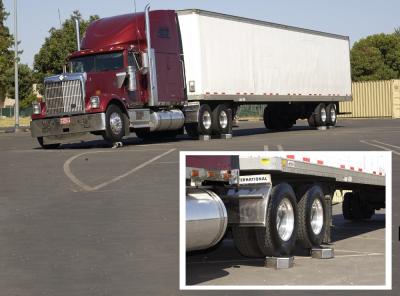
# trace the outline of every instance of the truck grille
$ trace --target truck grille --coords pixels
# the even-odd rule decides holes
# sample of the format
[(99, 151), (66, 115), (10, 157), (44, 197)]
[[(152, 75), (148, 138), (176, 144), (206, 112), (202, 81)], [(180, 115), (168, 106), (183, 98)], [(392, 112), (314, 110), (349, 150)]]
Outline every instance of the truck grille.
[(45, 83), (46, 114), (49, 115), (57, 115), (75, 113), (84, 111), (84, 101), (83, 88), (80, 80), (65, 80), (63, 81), (49, 81)]

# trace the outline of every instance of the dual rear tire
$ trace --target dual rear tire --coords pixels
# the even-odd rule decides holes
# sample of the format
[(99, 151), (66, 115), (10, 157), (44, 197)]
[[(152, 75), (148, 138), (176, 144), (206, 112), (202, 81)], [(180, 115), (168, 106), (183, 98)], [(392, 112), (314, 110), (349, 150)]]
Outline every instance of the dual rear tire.
[(309, 126), (313, 128), (317, 127), (330, 126), (335, 126), (337, 121), (337, 109), (336, 104), (332, 103), (326, 105), (323, 103), (319, 103), (315, 108), (313, 113), (309, 116), (308, 121)]
[(302, 247), (309, 248), (320, 245), (323, 241), (326, 230), (329, 224), (327, 217), (327, 208), (322, 189), (317, 185), (311, 186), (301, 197), (297, 202), (296, 195), (291, 186), (285, 182), (277, 185), (272, 189), (266, 212), (266, 227), (248, 227), (234, 226), (232, 230), (235, 246), (242, 255), (249, 257), (282, 256), (286, 256), (291, 255), (297, 240)]
[(232, 110), (230, 106), (226, 104), (222, 104), (218, 105), (213, 109), (207, 104), (200, 105), (198, 116), (198, 123), (189, 123), (185, 124), (185, 129), (188, 135), (192, 138), (197, 138), (201, 135), (209, 135), (214, 134), (219, 135), (224, 134), (228, 134), (232, 132)]

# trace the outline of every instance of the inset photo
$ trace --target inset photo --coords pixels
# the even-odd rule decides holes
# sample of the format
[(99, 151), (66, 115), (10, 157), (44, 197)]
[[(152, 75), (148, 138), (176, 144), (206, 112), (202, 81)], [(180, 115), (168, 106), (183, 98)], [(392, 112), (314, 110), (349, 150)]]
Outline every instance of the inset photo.
[(391, 152), (358, 151), (354, 152), (267, 151), (261, 152), (180, 152), (180, 289), (187, 289), (391, 289), (391, 179)]

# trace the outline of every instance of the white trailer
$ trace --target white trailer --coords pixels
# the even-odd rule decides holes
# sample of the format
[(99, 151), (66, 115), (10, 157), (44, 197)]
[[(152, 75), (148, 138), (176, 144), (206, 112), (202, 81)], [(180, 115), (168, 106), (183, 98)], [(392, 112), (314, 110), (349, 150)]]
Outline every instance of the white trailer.
[[(214, 125), (214, 133), (226, 133), (230, 131), (229, 111), (234, 114), (239, 104), (268, 104), (264, 114), (264, 122), (268, 129), (288, 129), (299, 119), (309, 119), (310, 126), (335, 125), (338, 108), (338, 102), (351, 100), (350, 46), (348, 37), (344, 36), (223, 14), (194, 9), (177, 11), (179, 22), (184, 59), (188, 100), (207, 106), (200, 109), (199, 124), (200, 133), (208, 134), (208, 125)], [(186, 129), (191, 133), (190, 126)]]
[(342, 206), (344, 218), (349, 220), (370, 219), (377, 209), (385, 208), (385, 172), (377, 169), (370, 172), (352, 165), (335, 167), (324, 164), (323, 160), (317, 159), (313, 164), (308, 156), (297, 159), (292, 155), (278, 157), (266, 155), (190, 156), (186, 158), (186, 243), (187, 251), (206, 249), (218, 243), (224, 235), (228, 227), (231, 227), (235, 245), (241, 254), (249, 257), (282, 256), (290, 255), (297, 240), (303, 248), (314, 248), (330, 241), (331, 210), (332, 196), (336, 190), (351, 190), (345, 194)]

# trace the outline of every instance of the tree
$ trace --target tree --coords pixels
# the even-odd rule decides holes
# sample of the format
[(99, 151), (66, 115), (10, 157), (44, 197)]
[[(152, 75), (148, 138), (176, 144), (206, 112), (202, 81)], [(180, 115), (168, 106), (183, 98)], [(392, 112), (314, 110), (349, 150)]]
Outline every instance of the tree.
[(53, 75), (61, 72), (66, 61), (67, 56), (72, 52), (76, 50), (75, 19), (80, 20), (80, 34), (82, 37), (90, 23), (99, 18), (98, 15), (90, 16), (89, 20), (84, 20), (79, 12), (80, 11), (74, 11), (70, 18), (64, 21), (61, 28), (57, 29), (53, 27), (49, 30), (50, 36), (46, 38), (44, 43), (39, 51), (34, 58), (34, 64), (35, 78), (40, 84), (46, 76)]
[(0, 75), (0, 100), (4, 99), (6, 95), (9, 85), (9, 81), (8, 76), (3, 74), (9, 71), (9, 69), (13, 67), (14, 58), (13, 53), (10, 49), (13, 43), (13, 38), (8, 29), (4, 24), (9, 14), (5, 11), (4, 6), (2, 0), (0, 0)]
[(353, 81), (382, 80), (395, 79), (400, 78), (400, 35), (396, 33), (391, 34), (378, 34), (367, 37), (356, 42), (351, 50), (351, 57), (352, 77)]
[[(18, 64), (19, 84), (19, 89), (18, 87), (19, 93), (20, 107), (23, 109), (30, 106), (32, 102), (37, 97), (33, 93), (33, 72), (29, 66), (25, 64)], [(15, 89), (14, 71), (14, 67), (9, 68), (5, 74), (8, 80), (7, 96), (14, 97)]]

